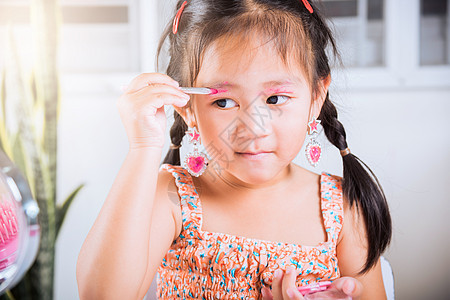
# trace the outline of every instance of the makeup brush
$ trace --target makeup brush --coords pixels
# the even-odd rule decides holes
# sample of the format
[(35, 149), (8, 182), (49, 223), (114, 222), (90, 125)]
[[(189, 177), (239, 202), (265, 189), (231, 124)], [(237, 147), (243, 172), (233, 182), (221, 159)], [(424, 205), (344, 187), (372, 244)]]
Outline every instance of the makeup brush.
[(188, 94), (202, 94), (204, 95), (215, 94), (219, 93), (217, 89), (209, 88), (189, 87), (180, 87), (180, 89), (184, 92)]
[[(180, 89), (184, 92), (188, 94), (201, 94), (206, 95), (213, 94), (213, 95), (218, 93), (220, 92), (216, 89), (212, 88), (208, 88), (190, 87), (180, 87)], [(122, 85), (120, 88), (123, 93), (127, 88), (129, 86), (125, 85)]]

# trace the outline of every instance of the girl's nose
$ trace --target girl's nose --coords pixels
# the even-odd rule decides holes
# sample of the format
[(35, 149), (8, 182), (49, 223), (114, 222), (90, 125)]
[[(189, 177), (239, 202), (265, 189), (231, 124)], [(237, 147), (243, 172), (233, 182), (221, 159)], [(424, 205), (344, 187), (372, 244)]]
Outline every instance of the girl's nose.
[(273, 119), (274, 115), (269, 106), (263, 102), (259, 100), (255, 100), (242, 110), (240, 112), (239, 117), (240, 131), (245, 131), (245, 136), (250, 139), (254, 139), (264, 137), (269, 135), (272, 133)]

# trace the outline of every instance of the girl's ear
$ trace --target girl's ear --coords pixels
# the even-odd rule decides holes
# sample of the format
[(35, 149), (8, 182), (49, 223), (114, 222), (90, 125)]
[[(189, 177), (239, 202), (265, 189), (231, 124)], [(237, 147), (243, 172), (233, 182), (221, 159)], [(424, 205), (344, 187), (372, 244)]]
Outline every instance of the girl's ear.
[(328, 89), (331, 83), (331, 77), (330, 73), (327, 77), (320, 82), (319, 91), (315, 100), (313, 103), (313, 112), (315, 117), (317, 118), (320, 114), (321, 110), (326, 98), (328, 91)]
[(186, 124), (191, 128), (195, 127), (196, 126), (195, 119), (194, 115), (192, 113), (190, 104), (189, 106), (187, 105), (183, 107), (180, 107), (173, 105), (174, 108), (177, 112), (183, 119)]

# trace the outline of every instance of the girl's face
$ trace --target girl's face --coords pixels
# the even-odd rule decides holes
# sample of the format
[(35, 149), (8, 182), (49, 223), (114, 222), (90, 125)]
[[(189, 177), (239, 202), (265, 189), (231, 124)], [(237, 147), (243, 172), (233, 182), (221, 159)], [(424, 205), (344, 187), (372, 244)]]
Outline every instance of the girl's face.
[[(312, 107), (310, 86), (301, 68), (293, 64), (287, 67), (271, 44), (260, 45), (259, 40), (253, 39), (250, 47), (218, 47), (217, 43), (208, 48), (205, 53), (200, 71), (194, 86), (216, 88), (219, 93), (212, 95), (197, 95), (192, 98), (191, 108), (193, 115), (188, 111), (189, 117), (184, 116), (189, 126), (195, 125), (200, 132), (202, 144), (212, 159), (206, 171), (217, 177), (224, 177), (239, 185), (252, 186), (269, 186), (286, 175), (286, 169), (299, 152), (304, 142), (307, 132), (308, 117), (318, 117), (322, 101), (315, 101)], [(241, 153), (262, 153), (254, 155)]]

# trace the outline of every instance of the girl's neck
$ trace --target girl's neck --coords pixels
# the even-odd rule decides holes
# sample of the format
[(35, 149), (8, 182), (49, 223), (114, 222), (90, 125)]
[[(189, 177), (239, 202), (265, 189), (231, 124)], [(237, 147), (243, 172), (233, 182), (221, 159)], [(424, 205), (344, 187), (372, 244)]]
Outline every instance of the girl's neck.
[(208, 195), (221, 196), (240, 198), (244, 197), (248, 199), (255, 198), (266, 197), (272, 194), (278, 194), (289, 186), (293, 179), (297, 168), (290, 163), (273, 178), (263, 184), (250, 184), (241, 180), (225, 170), (218, 172), (215, 168), (211, 167), (209, 172), (205, 172), (202, 176), (194, 179), (194, 183), (199, 193), (207, 192)]

